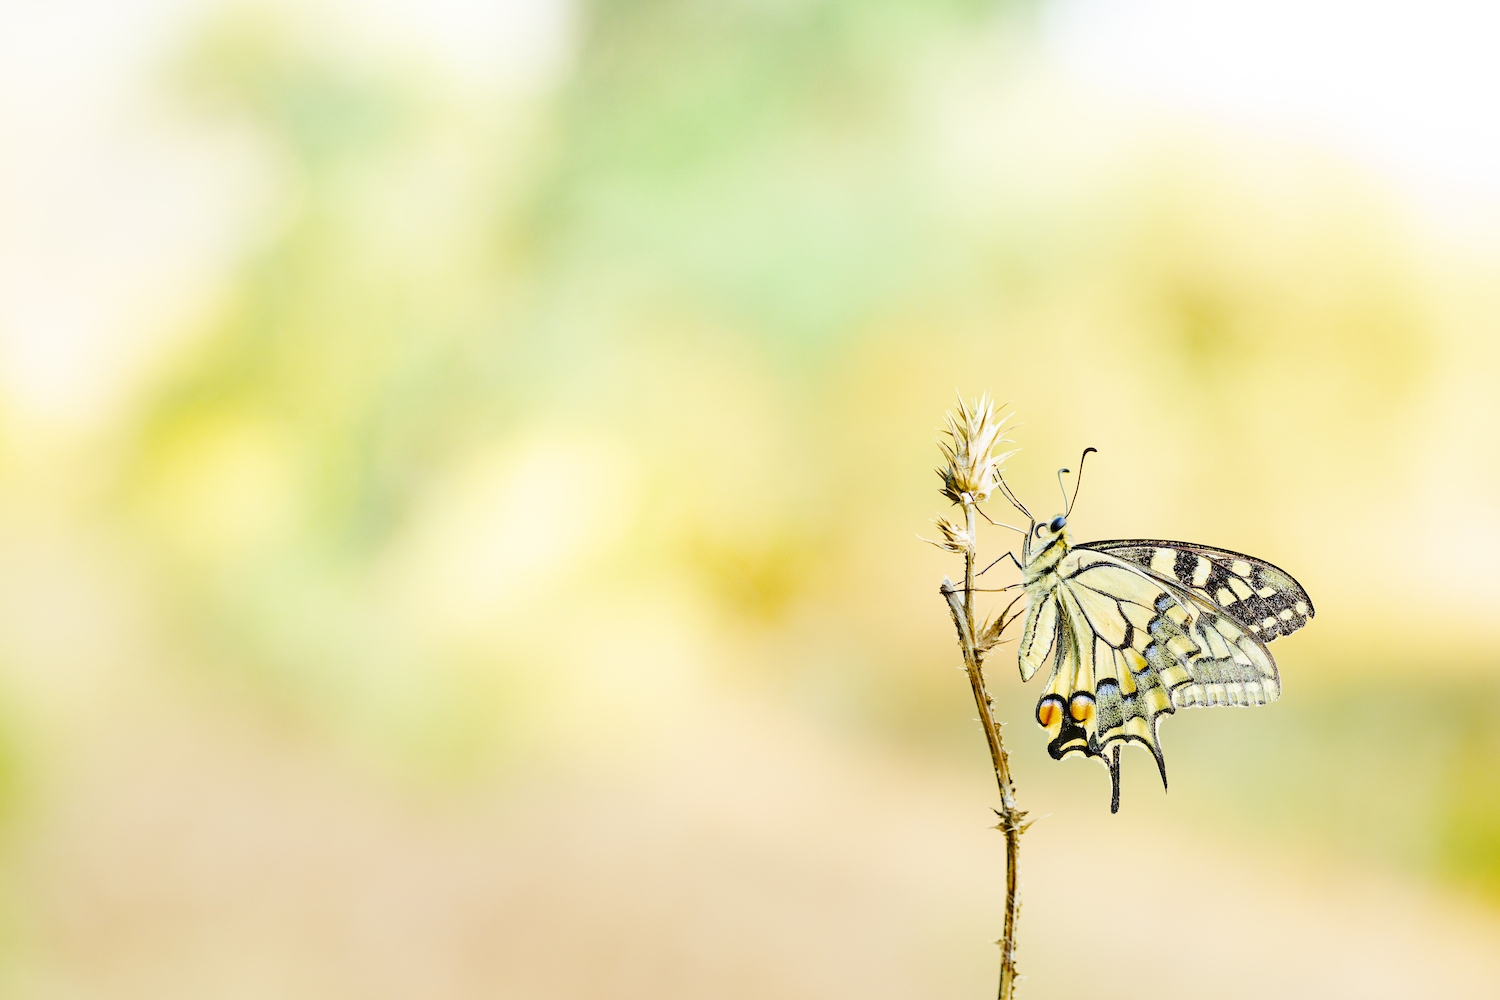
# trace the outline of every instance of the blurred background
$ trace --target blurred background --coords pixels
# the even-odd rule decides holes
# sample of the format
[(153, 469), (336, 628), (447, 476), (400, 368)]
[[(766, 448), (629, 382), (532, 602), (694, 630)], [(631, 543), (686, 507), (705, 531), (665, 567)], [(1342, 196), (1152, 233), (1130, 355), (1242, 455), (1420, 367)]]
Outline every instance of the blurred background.
[(938, 584), (957, 560), (916, 540), (941, 509), (932, 438), (956, 392), (1011, 400), (1022, 422), (1009, 478), (1040, 515), (1059, 507), (1054, 471), (1097, 446), (1072, 522), (1075, 538), (1178, 537), (1251, 552), (1295, 573), (1318, 603), (1312, 627), (1275, 645), (1285, 696), (1268, 709), (1183, 712), (1164, 726), (1170, 796), (1145, 753), (1127, 753), (1121, 814), (1096, 763), (1051, 760), (1007, 651), (989, 665), (1025, 808), (1040, 818), (1022, 844), (1024, 997), (1492, 997), (1500, 974), (1500, 216), (1500, 13), (1484, 3), (1356, 4), (1349, 0), (384, 0), (233, 4), (172, 0), (9, 0), (0, 18), (0, 988), (14, 998), (873, 998), (986, 996), (995, 986), (1003, 869), (991, 772)]

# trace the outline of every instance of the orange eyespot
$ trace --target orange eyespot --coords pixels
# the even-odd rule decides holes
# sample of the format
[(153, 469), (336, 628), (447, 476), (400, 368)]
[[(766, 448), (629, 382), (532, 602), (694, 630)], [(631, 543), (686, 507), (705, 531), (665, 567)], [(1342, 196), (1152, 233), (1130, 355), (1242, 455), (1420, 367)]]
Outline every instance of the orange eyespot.
[(1053, 695), (1049, 695), (1041, 700), (1037, 709), (1037, 719), (1042, 726), (1050, 728), (1059, 724), (1062, 720), (1063, 704), (1061, 699)]
[(1095, 706), (1093, 697), (1086, 693), (1078, 693), (1073, 696), (1069, 706), (1070, 715), (1076, 722), (1085, 723), (1093, 718), (1095, 713)]

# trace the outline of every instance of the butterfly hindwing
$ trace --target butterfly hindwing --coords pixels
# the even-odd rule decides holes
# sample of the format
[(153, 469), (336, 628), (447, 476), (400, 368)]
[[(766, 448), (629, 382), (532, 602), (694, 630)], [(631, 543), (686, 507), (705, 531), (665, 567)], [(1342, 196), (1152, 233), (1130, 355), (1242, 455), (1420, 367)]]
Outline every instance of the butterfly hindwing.
[(1057, 565), (1058, 585), (1030, 608), (1020, 650), (1023, 675), (1029, 676), (1050, 657), (1054, 665), (1036, 715), (1052, 737), (1048, 749), (1057, 759), (1072, 751), (1099, 757), (1111, 771), (1118, 803), (1118, 752), (1110, 746), (1137, 740), (1153, 753), (1166, 783), (1165, 767), (1157, 733), (1161, 718), (1179, 708), (1206, 705), (1257, 705), (1276, 700), (1280, 691), (1275, 665), (1267, 650), (1238, 621), (1191, 589), (1147, 571), (1136, 562), (1090, 547), (1076, 547)]
[(1061, 574), (1061, 582), (1089, 614), (1089, 624), (1109, 635), (1107, 611), (1111, 603), (1131, 627), (1123, 641), (1160, 675), (1176, 708), (1199, 704), (1254, 705), (1270, 703), (1279, 697), (1279, 679), (1275, 665), (1263, 642), (1238, 621), (1191, 590), (1142, 571), (1137, 565), (1082, 545), (1072, 551), (1066, 561), (1073, 565)]
[(1316, 613), (1306, 591), (1286, 572), (1269, 563), (1234, 551), (1191, 543), (1157, 540), (1109, 540), (1087, 543), (1077, 547), (1103, 552), (1139, 566), (1162, 581), (1173, 582), (1201, 599), (1208, 607), (1220, 610), (1263, 644), (1302, 628)]

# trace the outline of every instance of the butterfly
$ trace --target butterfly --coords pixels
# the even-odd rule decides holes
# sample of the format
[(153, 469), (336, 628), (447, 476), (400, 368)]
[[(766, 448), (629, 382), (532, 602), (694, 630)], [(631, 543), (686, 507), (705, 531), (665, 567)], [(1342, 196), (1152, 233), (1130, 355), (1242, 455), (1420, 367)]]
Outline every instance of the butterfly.
[(1027, 613), (1017, 650), (1022, 681), (1028, 681), (1051, 660), (1052, 668), (1035, 714), (1051, 738), (1047, 748), (1055, 760), (1074, 752), (1101, 760), (1112, 779), (1111, 813), (1119, 811), (1120, 747), (1139, 741), (1154, 755), (1165, 788), (1168, 781), (1158, 731), (1163, 718), (1181, 708), (1265, 705), (1280, 698), (1279, 672), (1266, 644), (1303, 627), (1316, 613), (1307, 592), (1288, 573), (1268, 562), (1227, 549), (1177, 541), (1124, 539), (1071, 544), (1067, 528), (1070, 499), (1064, 513), (1043, 524), (1031, 519), (1019, 561)]

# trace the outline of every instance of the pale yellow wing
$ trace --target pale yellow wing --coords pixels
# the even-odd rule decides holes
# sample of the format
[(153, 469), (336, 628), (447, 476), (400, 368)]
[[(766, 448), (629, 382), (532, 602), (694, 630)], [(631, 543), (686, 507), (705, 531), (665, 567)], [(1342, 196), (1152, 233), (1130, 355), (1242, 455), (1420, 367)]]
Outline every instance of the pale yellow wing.
[(1265, 704), (1279, 697), (1279, 677), (1269, 652), (1244, 627), (1186, 589), (1143, 571), (1139, 566), (1096, 550), (1072, 550), (1058, 566), (1058, 587), (1029, 609), (1019, 653), (1024, 677), (1051, 658), (1052, 671), (1037, 708), (1037, 719), (1050, 733), (1049, 751), (1058, 759), (1071, 751), (1097, 757), (1111, 770), (1114, 787), (1112, 809), (1118, 807), (1118, 746), (1136, 740), (1151, 750), (1166, 784), (1165, 766), (1158, 733), (1161, 718), (1181, 707)]
[(1059, 630), (1058, 604), (1054, 593), (1029, 605), (1018, 649), (1019, 668), (1023, 682), (1029, 681), (1054, 653), (1061, 634)]

